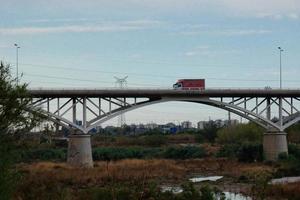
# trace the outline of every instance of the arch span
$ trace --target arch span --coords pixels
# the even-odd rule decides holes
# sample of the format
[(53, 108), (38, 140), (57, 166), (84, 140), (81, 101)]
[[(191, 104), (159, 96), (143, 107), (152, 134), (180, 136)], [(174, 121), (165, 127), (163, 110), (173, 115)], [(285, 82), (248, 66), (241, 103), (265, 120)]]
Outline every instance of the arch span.
[[(300, 113), (296, 107), (292, 104), (290, 104), (291, 111), (289, 113), (286, 108), (282, 107), (279, 110), (279, 119), (285, 111), (286, 117), (282, 117), (283, 121), (272, 121), (270, 115), (271, 111), (271, 107), (275, 107), (280, 108), (280, 98), (261, 98), (258, 102), (258, 98), (253, 97), (243, 98), (245, 97), (235, 98), (226, 97), (225, 101), (222, 97), (217, 98), (201, 97), (176, 97), (134, 98), (134, 102), (126, 99), (117, 97), (111, 98), (104, 97), (94, 98), (80, 97), (82, 98), (72, 97), (62, 101), (59, 106), (59, 99), (57, 98), (57, 107), (52, 111), (49, 106), (51, 101), (55, 98), (48, 99), (39, 99), (30, 107), (31, 111), (40, 106), (44, 106), (42, 114), (52, 121), (68, 128), (79, 130), (80, 132), (87, 133), (103, 123), (121, 114), (147, 106), (167, 102), (186, 102), (202, 104), (218, 108), (233, 113), (257, 124), (266, 129), (271, 129), (277, 131), (283, 131), (290, 126), (300, 121)], [(78, 114), (83, 115), (82, 121), (82, 125), (77, 123), (78, 121), (77, 114), (78, 109), (83, 112)], [(101, 98), (105, 104), (106, 102), (106, 107), (101, 107)], [(90, 112), (89, 119), (87, 121), (87, 112)], [(252, 101), (256, 99), (256, 104)], [(99, 100), (99, 104), (95, 103)], [(56, 103), (52, 101), (52, 105)], [(70, 120), (70, 116), (74, 118)], [(283, 100), (287, 102), (284, 98)], [(45, 109), (45, 104), (47, 105)]]
[(230, 104), (213, 100), (206, 98), (197, 99), (193, 98), (180, 98), (176, 99), (172, 98), (160, 98), (162, 99), (155, 100), (151, 100), (134, 105), (128, 105), (120, 108), (113, 111), (109, 114), (97, 117), (96, 119), (92, 120), (93, 124), (90, 124), (84, 132), (88, 132), (94, 128), (111, 119), (123, 113), (138, 109), (147, 106), (161, 103), (166, 102), (178, 101), (179, 102), (188, 102), (202, 104), (211, 106), (225, 110), (231, 112), (248, 120), (253, 122), (266, 129), (268, 129), (270, 126), (277, 130), (278, 129), (279, 131), (280, 127), (279, 126), (270, 120), (255, 113), (247, 110), (243, 108)]

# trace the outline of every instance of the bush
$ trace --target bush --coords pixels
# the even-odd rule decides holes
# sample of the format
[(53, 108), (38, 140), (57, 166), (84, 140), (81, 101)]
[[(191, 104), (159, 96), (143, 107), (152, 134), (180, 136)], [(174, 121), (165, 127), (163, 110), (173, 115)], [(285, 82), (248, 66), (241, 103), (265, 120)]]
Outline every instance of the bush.
[(149, 158), (154, 158), (161, 157), (163, 150), (159, 148), (141, 148), (135, 147), (123, 148), (109, 147), (106, 147), (102, 148), (95, 148), (92, 153), (94, 161), (95, 160), (104, 160), (108, 161), (113, 160), (127, 159), (134, 158), (138, 159)]
[(239, 161), (243, 162), (247, 162), (262, 161), (263, 159), (263, 148), (262, 144), (252, 143), (245, 143), (241, 145), (237, 153), (237, 157)]
[(292, 144), (291, 144), (288, 146), (289, 154), (280, 154), (279, 157), (279, 167), (275, 174), (276, 177), (292, 176), (296, 176), (300, 175), (300, 150), (299, 146)]
[(279, 153), (278, 157), (279, 161), (282, 160), (287, 160), (288, 158), (288, 154), (286, 152), (282, 152), (280, 153)]
[(300, 160), (300, 146), (295, 144), (289, 144), (288, 147), (289, 155), (292, 155), (296, 158)]
[(148, 135), (150, 136), (145, 136), (141, 138), (143, 140), (140, 142), (146, 146), (161, 146), (167, 144), (167, 137), (163, 135)]
[(240, 146), (239, 144), (227, 144), (223, 146), (222, 146), (220, 150), (217, 152), (216, 157), (221, 157), (236, 158), (236, 154)]
[(192, 146), (187, 146), (185, 147), (178, 148), (172, 147), (167, 148), (163, 155), (164, 158), (173, 159), (187, 159), (198, 158), (202, 158), (207, 155), (204, 149), (205, 148)]
[(118, 160), (128, 158), (141, 158), (145, 155), (143, 155), (141, 149), (137, 148), (116, 148), (111, 147), (107, 148), (98, 148), (94, 149), (92, 154), (94, 160), (104, 160), (108, 161), (113, 160)]
[(67, 150), (65, 149), (32, 149), (30, 150), (22, 151), (20, 158), (23, 162), (35, 160), (52, 160), (65, 161), (67, 156)]
[(247, 162), (262, 161), (263, 159), (263, 149), (262, 144), (255, 143), (251, 143), (245, 142), (247, 143), (239, 144), (227, 144), (222, 147), (219, 151), (216, 156), (219, 157), (223, 157), (236, 158), (241, 162)]
[(236, 126), (232, 126), (219, 130), (217, 134), (217, 138), (216, 141), (221, 144), (243, 143), (246, 142), (261, 142), (262, 140), (263, 132), (263, 128), (262, 128), (257, 125), (253, 123), (250, 123), (246, 124), (240, 124)]
[(170, 147), (166, 149), (158, 148), (138, 148), (134, 147), (126, 148), (117, 148), (113, 147), (103, 148), (98, 148), (94, 149), (93, 154), (94, 161), (95, 160), (108, 160), (106, 161), (115, 160), (135, 158), (138, 159), (152, 158), (156, 158), (179, 159), (184, 159), (201, 158), (205, 156), (206, 155), (205, 150), (201, 147), (189, 146), (185, 146), (187, 147)]

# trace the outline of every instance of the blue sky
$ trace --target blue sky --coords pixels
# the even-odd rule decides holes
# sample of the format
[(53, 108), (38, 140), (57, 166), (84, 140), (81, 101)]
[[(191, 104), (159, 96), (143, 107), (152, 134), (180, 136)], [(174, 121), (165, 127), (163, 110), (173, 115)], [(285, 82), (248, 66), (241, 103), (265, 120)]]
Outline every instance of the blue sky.
[[(296, 0), (221, 0), (128, 0), (117, 1), (99, 0), (72, 1), (68, 0), (12, 0), (8, 1), (0, 0), (0, 59), (15, 65), (15, 52), (14, 43), (18, 43), (21, 47), (19, 54), (19, 68), (24, 74), (22, 81), (29, 82), (31, 87), (114, 87), (114, 75), (121, 77), (128, 75), (128, 87), (170, 87), (178, 78), (207, 78), (207, 87), (215, 88), (232, 87), (261, 87), (270, 86), (274, 88), (279, 86), (279, 53), (277, 47), (281, 45), (284, 50), (283, 55), (283, 86), (290, 88), (299, 88), (300, 57), (300, 2)], [(187, 119), (194, 121), (206, 119), (210, 116), (214, 118), (226, 118), (227, 113), (206, 107), (180, 103), (170, 103), (165, 105), (159, 105), (132, 112), (127, 117), (129, 122), (164, 121), (180, 121)]]

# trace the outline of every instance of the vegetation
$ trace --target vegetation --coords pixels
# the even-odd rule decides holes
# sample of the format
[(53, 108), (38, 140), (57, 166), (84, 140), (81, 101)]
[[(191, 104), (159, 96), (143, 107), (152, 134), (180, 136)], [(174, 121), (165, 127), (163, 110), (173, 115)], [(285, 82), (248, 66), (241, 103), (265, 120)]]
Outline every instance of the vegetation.
[[(159, 148), (152, 148), (130, 147), (102, 147), (94, 148), (92, 153), (94, 161), (109, 161), (134, 158), (137, 159), (165, 158), (170, 159), (185, 159), (202, 158), (206, 156), (205, 150), (201, 147), (189, 146), (182, 147), (174, 146), (175, 147)], [(22, 151), (20, 155), (20, 161), (24, 162), (41, 161), (65, 161), (66, 159), (67, 149), (42, 148), (38, 148), (36, 149), (31, 149)]]
[[(130, 160), (111, 161), (106, 169), (106, 161), (96, 162), (94, 168), (84, 170), (73, 168), (63, 163), (59, 163), (43, 162), (19, 165), (19, 170), (23, 172), (22, 184), (18, 186), (15, 196), (16, 199), (44, 199), (107, 199), (115, 197), (111, 199), (206, 199), (215, 199), (215, 194), (222, 196), (219, 190), (203, 185), (196, 187), (192, 184), (187, 182), (190, 172), (204, 173), (206, 168), (215, 169), (222, 163), (224, 166), (222, 171), (231, 176), (235, 176), (249, 170), (249, 164), (242, 164), (231, 161), (211, 159), (183, 160), (159, 160), (155, 159), (151, 160), (130, 159)], [(176, 195), (169, 192), (162, 192), (160, 186), (166, 183), (171, 183), (182, 187), (184, 192)], [(261, 165), (257, 164), (253, 168), (261, 168)]]
[(19, 85), (17, 79), (12, 77), (10, 71), (10, 66), (0, 62), (0, 195), (1, 199), (10, 199), (12, 195), (17, 181), (19, 176), (17, 172), (14, 167), (15, 158), (17, 157), (16, 151), (17, 145), (16, 141), (22, 132), (27, 131), (34, 127), (37, 123), (39, 121), (36, 115), (27, 112), (29, 103), (30, 103), (31, 99), (27, 93), (26, 88), (26, 84)]
[(93, 145), (94, 147), (101, 146), (138, 146), (153, 147), (157, 147), (166, 145), (168, 140), (167, 136), (163, 135), (155, 134), (151, 135), (131, 136), (121, 136), (101, 135), (97, 134), (92, 137)]
[(234, 126), (230, 126), (219, 130), (217, 134), (217, 138), (216, 141), (220, 144), (241, 144), (246, 142), (261, 143), (264, 130), (260, 127), (257, 125), (253, 123), (250, 123), (246, 124), (241, 124)]
[(300, 176), (300, 147), (299, 145), (291, 144), (288, 147), (289, 151), (289, 154), (281, 154), (279, 157), (280, 159), (278, 163), (279, 166), (275, 174), (275, 177), (294, 176)]

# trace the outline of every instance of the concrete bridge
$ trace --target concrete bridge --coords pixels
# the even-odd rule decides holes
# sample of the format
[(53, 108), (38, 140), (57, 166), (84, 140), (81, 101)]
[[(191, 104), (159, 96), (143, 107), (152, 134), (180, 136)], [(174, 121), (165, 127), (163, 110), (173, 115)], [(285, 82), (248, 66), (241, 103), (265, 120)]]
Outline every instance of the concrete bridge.
[[(265, 132), (263, 142), (265, 158), (268, 160), (276, 160), (279, 154), (283, 152), (288, 153), (285, 129), (296, 123), (300, 120), (300, 90), (282, 89), (222, 89), (188, 90), (155, 89), (30, 89), (29, 92), (34, 98), (30, 109), (42, 109), (42, 113), (50, 120), (67, 128), (73, 133), (70, 137), (68, 151), (68, 163), (75, 166), (81, 166), (90, 167), (93, 165), (89, 131), (106, 121), (126, 112), (150, 105), (166, 102), (175, 101), (188, 102), (208, 105), (222, 109), (240, 116), (265, 128)], [(82, 120), (82, 126), (77, 123), (78, 119)]]

